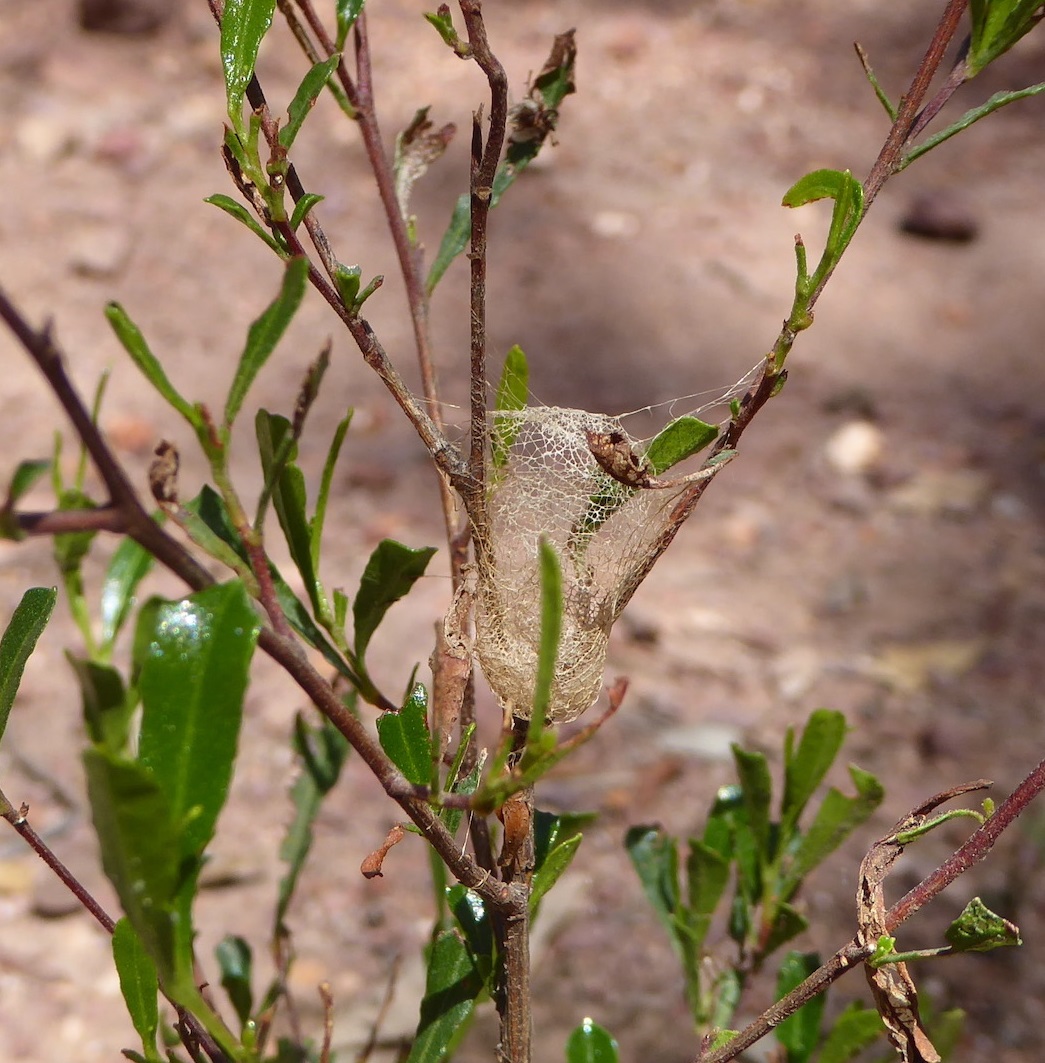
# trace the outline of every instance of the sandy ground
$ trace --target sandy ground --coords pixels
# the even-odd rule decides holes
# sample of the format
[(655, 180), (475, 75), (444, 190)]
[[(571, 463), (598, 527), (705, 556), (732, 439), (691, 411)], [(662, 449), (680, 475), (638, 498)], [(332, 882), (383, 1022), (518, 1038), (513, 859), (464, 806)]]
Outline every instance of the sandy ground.
[[(1040, 757), (1045, 610), (1042, 469), (1045, 230), (1039, 187), (1045, 156), (1045, 110), (1033, 101), (1010, 109), (924, 160), (886, 189), (794, 352), (791, 376), (613, 634), (611, 672), (632, 678), (626, 709), (538, 795), (545, 808), (601, 811), (545, 923), (535, 977), (539, 1060), (558, 1060), (566, 1033), (587, 1014), (618, 1034), (623, 1061), (692, 1059), (695, 1049), (670, 948), (644, 904), (619, 842), (628, 824), (657, 821), (681, 835), (698, 830), (714, 788), (730, 779), (729, 740), (777, 753), (784, 730), (821, 705), (842, 709), (854, 725), (846, 756), (882, 777), (889, 797), (877, 819), (811, 881), (803, 900), (818, 922), (808, 946), (830, 951), (849, 937), (859, 853), (908, 808), (947, 785), (987, 775), (1005, 795)], [(780, 195), (803, 172), (826, 165), (865, 174), (887, 129), (849, 47), (858, 38), (895, 96), (928, 37), (936, 5), (814, 0), (637, 4), (534, 0), (488, 6), (491, 36), (520, 97), (555, 31), (578, 26), (580, 92), (565, 105), (558, 144), (505, 199), (493, 221), (491, 343), (494, 352), (519, 342), (530, 356), (534, 402), (661, 416), (694, 409), (741, 378), (772, 342), (789, 301), (796, 230), (815, 246), (824, 212), (782, 210)], [(185, 431), (124, 360), (101, 315), (107, 299), (123, 302), (189, 395), (219, 403), (246, 326), (275, 292), (279, 270), (257, 243), (201, 199), (230, 189), (217, 152), (224, 101), (217, 46), (204, 4), (188, 6), (155, 38), (82, 33), (66, 0), (8, 3), (0, 7), (0, 184), (0, 281), (34, 319), (52, 314), (78, 384), (89, 393), (103, 367), (114, 369), (102, 422), (139, 483), (156, 439), (174, 438), (186, 456), (185, 493), (203, 476)], [(366, 1028), (396, 955), (404, 958), (388, 1035), (414, 1021), (413, 963), (430, 917), (420, 845), (399, 847), (383, 880), (364, 883), (355, 870), (394, 818), (373, 780), (356, 764), (323, 816), (317, 859), (295, 916), (304, 1022), (319, 1026), (312, 986), (332, 981), (342, 1045)], [(331, 428), (349, 404), (358, 411), (338, 479), (325, 562), (330, 581), (352, 588), (373, 545), (387, 535), (416, 546), (439, 543), (437, 496), (423, 451), (320, 300), (312, 297), (256, 389), (260, 404), (287, 412), (303, 368), (332, 333), (336, 364), (301, 453), (304, 466), (318, 474)], [(0, 1060), (108, 1060), (133, 1042), (103, 938), (16, 845), (0, 852)], [(1025, 948), (933, 965), (923, 977), (936, 1008), (963, 1006), (970, 1015), (960, 1060), (1039, 1061), (1045, 1044), (1040, 814), (1031, 814), (969, 882), (955, 886), (900, 941), (929, 945), (970, 895), (979, 894), (1023, 927)], [(285, 737), (299, 697), (264, 661), (250, 695), (241, 768), (216, 847), (215, 877), (201, 904), (202, 953), (226, 930), (250, 935), (262, 954), (290, 772)], [(76, 638), (63, 616), (31, 663), (0, 759), (4, 791), (27, 801), (67, 862), (111, 904), (82, 813), (78, 708), (61, 650)], [(297, 161), (307, 187), (324, 192), (323, 219), (342, 259), (388, 279), (368, 307), (375, 330), (413, 381), (402, 294), (355, 135), (324, 100), (301, 140)], [(421, 104), (464, 129), (484, 89), (477, 70), (450, 57), (407, 0), (374, 3), (371, 27), (382, 121), (388, 143)], [(1, 335), (0, 434), (4, 476), (20, 458), (49, 454), (55, 429), (69, 433), (25, 356)], [(374, 649), (378, 676), (393, 690), (429, 655), (431, 624), (447, 606), (446, 568), (437, 562), (410, 605), (394, 610)], [(432, 311), (440, 375), (450, 407), (465, 400), (466, 278), (460, 263), (446, 278)], [(433, 248), (466, 175), (462, 140), (419, 186), (414, 203), (424, 239)], [(8, 615), (25, 587), (54, 580), (47, 543), (0, 544), (0, 615)], [(899, 224), (920, 197), (952, 206), (977, 234), (962, 244), (904, 235)], [(1032, 38), (966, 98), (1038, 80), (1045, 50)], [(271, 42), (260, 65), (271, 101), (289, 99), (301, 65), (287, 41)], [(911, 849), (895, 886), (909, 887), (962, 839), (958, 829)], [(491, 1059), (489, 1018), (460, 1058)], [(245, 492), (259, 483), (246, 437), (237, 459)], [(840, 996), (866, 994), (853, 978)]]

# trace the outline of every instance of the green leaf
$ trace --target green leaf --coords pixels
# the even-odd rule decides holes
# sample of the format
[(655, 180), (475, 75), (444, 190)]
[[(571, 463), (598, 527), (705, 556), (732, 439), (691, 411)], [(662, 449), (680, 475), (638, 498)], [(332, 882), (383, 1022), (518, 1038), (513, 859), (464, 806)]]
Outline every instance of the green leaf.
[(571, 863), (583, 839), (582, 835), (576, 834), (553, 848), (540, 868), (534, 872), (529, 902), (531, 918), (535, 917), (542, 898), (555, 884)]
[(789, 728), (785, 739), (784, 760), (785, 779), (782, 806), (782, 843), (785, 847), (807, 804), (833, 763), (843, 743), (847, 729), (845, 718), (840, 712), (820, 709), (811, 715), (802, 734), (797, 750), (793, 750), (794, 730)]
[(303, 255), (287, 261), (280, 294), (251, 325), (226, 402), (223, 427), (227, 430), (231, 428), (254, 379), (273, 351), (300, 304), (307, 284), (309, 263)]
[(849, 798), (834, 788), (828, 791), (811, 825), (805, 833), (782, 878), (780, 889), (782, 897), (791, 898), (804, 878), (844, 841), (847, 836), (873, 813), (884, 797), (884, 789), (874, 776), (850, 764), (849, 771), (857, 792), (855, 797)]
[(508, 352), (496, 392), (492, 439), (492, 460), (494, 468), (501, 468), (508, 460), (509, 452), (521, 426), (520, 418), (497, 416), (499, 411), (518, 411), (526, 408), (528, 396), (528, 363), (522, 348), (515, 344)]
[(447, 1057), (463, 1035), (474, 1010), (476, 997), (483, 991), (483, 981), (470, 951), (456, 930), (447, 930), (439, 933), (432, 944), (428, 958), (426, 989), (421, 1005), (417, 1032), (406, 1063), (438, 1063)]
[(304, 121), (340, 60), (340, 53), (335, 53), (326, 59), (315, 63), (304, 77), (288, 109), (289, 123), (279, 130), (279, 141), (282, 147), (289, 150)]
[(101, 630), (101, 646), (107, 656), (136, 602), (135, 593), (141, 581), (153, 567), (153, 558), (145, 549), (132, 539), (127, 538), (120, 541), (107, 566), (100, 598)]
[(848, 1063), (864, 1049), (880, 1038), (885, 1029), (880, 1016), (876, 1010), (863, 1007), (859, 1002), (852, 1002), (838, 1017), (829, 1032), (817, 1057), (817, 1063)]
[(733, 754), (741, 789), (745, 821), (757, 845), (759, 865), (763, 866), (773, 860), (775, 855), (771, 848), (771, 828), (770, 817), (772, 793), (772, 781), (767, 759), (764, 754), (745, 750), (734, 744)]
[(260, 44), (271, 25), (276, 0), (225, 0), (221, 26), (220, 48), (226, 86), (228, 115), (237, 131), (243, 128), (243, 100), (248, 84), (253, 76)]
[(290, 226), (292, 231), (296, 231), (307, 215), (312, 208), (325, 199), (325, 197), (316, 193), (304, 193), (296, 202), (290, 220)]
[(629, 829), (625, 837), (625, 848), (637, 872), (645, 894), (656, 914), (671, 936), (673, 945), (679, 953), (678, 924), (676, 917), (680, 906), (677, 844), (676, 840), (656, 826), (637, 826)]
[(156, 1035), (159, 1027), (158, 990), (158, 978), (156, 968), (127, 918), (122, 918), (116, 923), (112, 937), (112, 951), (122, 994), (135, 1029), (141, 1039), (145, 1059), (150, 1063), (161, 1063), (162, 1058), (156, 1048)]
[(970, 900), (958, 918), (950, 925), (945, 933), (945, 938), (956, 952), (974, 951), (983, 952), (1004, 946), (1018, 946), (1022, 944), (1018, 927), (989, 909), (978, 896)]
[(540, 578), (541, 586), (541, 623), (535, 681), (533, 706), (528, 729), (528, 742), (537, 740), (542, 733), (551, 699), (562, 631), (563, 609), (563, 585), (561, 567), (557, 553), (549, 541), (542, 536), (539, 545)]
[(424, 19), (435, 28), (445, 43), (456, 51), (462, 43), (454, 27), (451, 14), (448, 9), (445, 14), (425, 12)]
[(460, 884), (446, 888), (448, 905), (460, 929), (485, 984), (489, 986), (494, 970), (494, 942), (492, 925), (483, 900), (478, 894)]
[(105, 315), (116, 336), (141, 372), (165, 400), (171, 406), (197, 431), (203, 426), (199, 411), (183, 398), (170, 382), (162, 366), (149, 347), (137, 326), (133, 323), (120, 304), (111, 301), (105, 308)]
[(566, 1063), (618, 1063), (619, 1058), (617, 1041), (604, 1029), (589, 1018), (587, 1018), (571, 1032), (566, 1044)]
[(644, 455), (651, 466), (654, 475), (660, 475), (685, 459), (705, 448), (718, 436), (719, 430), (717, 426), (711, 425), (691, 416), (683, 416), (669, 423), (651, 442)]
[(250, 662), (259, 631), (258, 619), (240, 583), (212, 586), (180, 601), (166, 603), (156, 615), (156, 624), (139, 682), (143, 705), (138, 759), (150, 769), (166, 797), (175, 820), (184, 826), (185, 855), (200, 855), (210, 841), (231, 780)]
[(260, 409), (255, 418), (256, 437), (266, 486), (271, 492), (272, 501), (292, 559), (301, 576), (314, 613), (318, 614), (321, 591), (314, 565), (310, 527), (306, 512), (307, 499), (304, 475), (294, 461), (297, 447), (291, 437), (292, 425), (285, 417)]
[(56, 588), (37, 588), (26, 590), (15, 609), (0, 641), (0, 739), (2, 739), (26, 664), (53, 611), (57, 596)]
[(328, 719), (322, 718), (317, 726), (310, 726), (300, 713), (295, 718), (293, 742), (296, 762), (300, 770), (290, 790), (294, 811), (294, 817), (281, 843), (279, 855), (289, 866), (280, 882), (275, 919), (277, 931), (282, 927), (300, 875), (311, 848), (313, 837), (313, 824), (326, 794), (330, 792), (337, 782), (350, 747), (347, 741)]
[(241, 1024), (245, 1025), (250, 1018), (253, 1006), (253, 996), (251, 984), (252, 968), (252, 958), (250, 946), (242, 937), (235, 935), (226, 935), (217, 945), (215, 953), (221, 973), (221, 982)]
[(415, 785), (425, 785), (430, 782), (432, 770), (432, 746), (427, 720), (427, 694), (423, 685), (416, 684), (404, 706), (397, 712), (386, 712), (379, 717), (377, 723), (378, 734), (382, 748), (407, 779)]
[[(337, 460), (353, 416), (354, 411), (350, 409), (344, 418), (338, 423), (330, 446), (325, 461), (316, 503), (316, 509), (310, 525), (310, 547), (313, 567), (318, 570), (320, 558), (321, 543), (327, 507)], [(339, 626), (343, 628), (343, 620)]]
[[(809, 1001), (793, 1014), (778, 1025), (775, 1032), (776, 1039), (785, 1049), (787, 1063), (807, 1063), (818, 1044), (826, 999), (826, 995), (822, 993)], [(776, 999), (780, 1000), (800, 984), (819, 967), (820, 961), (817, 953), (800, 953), (792, 951), (787, 954), (781, 963), (778, 971)]]
[(342, 50), (348, 34), (364, 8), (365, 0), (336, 0), (337, 40), (337, 49)]
[(767, 957), (778, 948), (803, 932), (809, 927), (808, 919), (787, 903), (778, 903), (775, 909), (773, 921), (759, 947), (760, 954)]
[(1033, 0), (970, 0), (969, 8), (972, 28), (968, 53), (966, 59), (967, 79), (973, 77), (1010, 48), (1033, 28), (1040, 19), (1041, 2)]
[(431, 558), (437, 550), (431, 547), (413, 549), (395, 541), (386, 539), (381, 542), (368, 560), (353, 605), (355, 653), (361, 660), (373, 635), (390, 606), (407, 594), (413, 585), (424, 573)]
[(730, 865), (729, 859), (701, 840), (691, 839), (687, 866), (687, 904), (690, 911), (689, 923), (694, 939), (694, 946), (698, 951), (710, 929), (711, 921), (729, 881)]
[(788, 207), (798, 207), (825, 198), (833, 199), (834, 205), (830, 228), (821, 259), (812, 277), (799, 275), (799, 295), (808, 295), (823, 276), (833, 268), (850, 242), (863, 216), (863, 188), (849, 171), (822, 169), (806, 174), (786, 192), (781, 203)]
[(76, 675), (80, 688), (85, 726), (91, 741), (115, 754), (126, 754), (129, 744), (132, 718), (136, 705), (134, 698), (128, 697), (121, 674), (113, 667), (94, 660), (79, 658), (67, 653), (67, 657)]
[(175, 975), (175, 943), (171, 906), (182, 877), (182, 840), (166, 796), (147, 767), (92, 746), (84, 751), (88, 796), (101, 853), (103, 867), (140, 942), (156, 966), (162, 984), (166, 987)]
[(205, 198), (204, 202), (215, 206), (243, 224), (282, 258), (287, 257), (287, 252), (270, 232), (262, 226), (252, 213), (239, 202), (224, 194), (215, 194)]
[(10, 510), (32, 488), (35, 483), (51, 469), (53, 463), (48, 459), (20, 461), (11, 477), (4, 506), (4, 510)]

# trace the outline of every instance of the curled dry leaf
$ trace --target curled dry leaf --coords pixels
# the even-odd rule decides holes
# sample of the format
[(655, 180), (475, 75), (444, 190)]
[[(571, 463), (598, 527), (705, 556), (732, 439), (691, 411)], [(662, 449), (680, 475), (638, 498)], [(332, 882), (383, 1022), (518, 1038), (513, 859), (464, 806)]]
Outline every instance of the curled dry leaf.
[(177, 478), (180, 461), (178, 449), (171, 443), (163, 439), (154, 450), (154, 457), (149, 469), (148, 476), (151, 493), (159, 504), (176, 504), (178, 500)]
[(403, 839), (405, 831), (402, 825), (397, 823), (389, 831), (384, 842), (379, 848), (365, 857), (361, 864), (360, 870), (364, 877), (369, 879), (383, 876), (383, 860), (391, 848)]

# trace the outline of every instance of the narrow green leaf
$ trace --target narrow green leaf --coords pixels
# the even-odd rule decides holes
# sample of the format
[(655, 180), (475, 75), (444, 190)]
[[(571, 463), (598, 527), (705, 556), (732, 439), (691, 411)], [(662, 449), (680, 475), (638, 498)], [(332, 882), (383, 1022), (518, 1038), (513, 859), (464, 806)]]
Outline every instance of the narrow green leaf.
[(807, 804), (834, 762), (844, 740), (847, 729), (845, 718), (839, 711), (819, 710), (812, 713), (801, 736), (797, 750), (793, 750), (794, 730), (788, 730), (785, 742), (784, 761), (785, 778), (782, 805), (782, 846), (787, 847), (792, 832)]
[(423, 18), (436, 29), (445, 43), (456, 51), (460, 45), (460, 39), (453, 25), (452, 17), (447, 9), (447, 14), (426, 12)]
[(679, 951), (677, 915), (680, 903), (679, 892), (678, 857), (676, 840), (657, 827), (637, 826), (629, 829), (625, 837), (625, 848), (640, 879), (644, 892), (654, 911), (671, 936), (673, 946)]
[(382, 541), (372, 553), (365, 568), (353, 605), (355, 654), (362, 659), (373, 635), (390, 606), (407, 594), (413, 585), (424, 573), (431, 558), (437, 550), (431, 547), (413, 549), (395, 541), (386, 539)]
[(137, 326), (133, 323), (121, 305), (111, 301), (106, 307), (105, 314), (116, 336), (141, 372), (167, 402), (197, 431), (202, 427), (200, 415), (196, 408), (183, 398), (170, 382), (162, 366), (149, 347)]
[(285, 417), (260, 409), (255, 418), (256, 438), (267, 490), (271, 492), (272, 501), (292, 559), (301, 576), (314, 613), (318, 615), (320, 591), (317, 574), (314, 568), (310, 529), (306, 511), (307, 504), (305, 479), (301, 470), (294, 462), (297, 448), (291, 437), (292, 425)]
[(15, 609), (0, 641), (0, 739), (2, 739), (26, 664), (53, 611), (57, 596), (56, 588), (37, 588), (26, 590)]
[(619, 1058), (617, 1041), (604, 1029), (589, 1018), (587, 1018), (571, 1032), (566, 1044), (566, 1063), (618, 1063)]
[(253, 996), (251, 983), (252, 973), (252, 956), (250, 946), (242, 937), (235, 935), (226, 935), (216, 947), (215, 953), (221, 974), (221, 982), (241, 1024), (245, 1025), (250, 1018), (253, 1006)]
[(534, 702), (528, 730), (528, 741), (537, 739), (542, 733), (551, 698), (562, 630), (563, 608), (563, 587), (561, 567), (557, 553), (549, 541), (542, 536), (539, 545), (541, 592), (541, 616), (540, 637), (534, 689)]
[[(317, 571), (319, 566), (322, 536), (335, 467), (354, 412), (351, 408), (337, 426), (325, 460), (316, 505), (316, 509), (309, 528), (312, 565)], [(343, 628), (343, 619), (339, 626)]]
[(305, 193), (296, 202), (290, 220), (290, 226), (293, 231), (296, 231), (307, 215), (312, 208), (325, 199), (325, 197), (316, 193)]
[(282, 258), (286, 258), (286, 252), (272, 234), (260, 224), (256, 217), (239, 202), (224, 194), (215, 194), (203, 199), (206, 203), (214, 205), (244, 225), (257, 236)]
[(302, 255), (287, 261), (280, 293), (265, 311), (252, 323), (226, 402), (224, 414), (224, 428), (230, 429), (257, 374), (268, 359), (295, 313), (303, 297), (308, 277), (308, 260)]
[(476, 997), (483, 991), (482, 979), (468, 947), (456, 931), (448, 930), (440, 933), (433, 942), (428, 957), (426, 990), (421, 1005), (417, 1032), (406, 1063), (438, 1063), (448, 1057), (465, 1032), (474, 1010)]
[(767, 759), (764, 754), (745, 750), (734, 744), (733, 754), (741, 789), (745, 819), (759, 850), (759, 861), (763, 866), (773, 860), (775, 855), (771, 850), (771, 835), (770, 822), (772, 791), (772, 781)]
[(701, 840), (691, 839), (686, 868), (687, 872), (687, 905), (691, 913), (690, 927), (694, 937), (694, 948), (699, 950), (710, 928), (712, 919), (729, 881), (730, 860)]
[(129, 744), (132, 718), (136, 705), (135, 699), (127, 695), (121, 674), (113, 667), (94, 660), (78, 658), (66, 653), (80, 686), (85, 726), (91, 741), (115, 754), (126, 754)]
[(404, 706), (397, 712), (386, 712), (379, 717), (377, 723), (378, 734), (382, 748), (407, 779), (416, 785), (426, 785), (430, 780), (432, 769), (432, 746), (427, 720), (427, 693), (422, 684), (416, 684)]
[(529, 900), (531, 919), (536, 917), (541, 899), (555, 884), (571, 863), (583, 839), (583, 835), (577, 834), (554, 847), (548, 855), (540, 869), (535, 871), (533, 875), (531, 893)]
[(817, 1063), (848, 1063), (867, 1047), (880, 1038), (885, 1031), (880, 1015), (876, 1010), (863, 1007), (859, 1002), (853, 1002), (839, 1015), (827, 1035), (817, 1058)]
[(166, 796), (146, 766), (117, 756), (97, 747), (90, 747), (84, 751), (88, 796), (105, 872), (114, 887), (124, 911), (145, 950), (155, 964), (162, 984), (166, 987), (175, 973), (175, 939), (171, 908), (182, 874), (182, 841)]
[(133, 539), (121, 539), (107, 566), (100, 598), (101, 630), (101, 645), (104, 652), (110, 652), (114, 642), (136, 603), (135, 593), (141, 581), (153, 566), (153, 557)]
[(289, 150), (309, 113), (341, 58), (340, 53), (335, 53), (328, 58), (314, 64), (304, 77), (288, 109), (289, 123), (279, 130), (279, 141), (283, 148)]
[(596, 813), (570, 813), (554, 814), (537, 808), (534, 815), (534, 841), (535, 853), (534, 862), (535, 870), (540, 870), (551, 853), (559, 846), (573, 837), (580, 837), (582, 828), (594, 822), (598, 818)]
[(968, 54), (966, 58), (967, 79), (973, 77), (1014, 45), (1035, 26), (1040, 17), (1041, 2), (1034, 0), (970, 0), (970, 14), (972, 29)]
[(851, 176), (848, 172), (828, 169), (820, 169), (806, 174), (791, 186), (782, 199), (782, 206), (797, 208), (825, 198), (836, 200), (843, 195)]
[(156, 1049), (156, 1037), (159, 1026), (158, 991), (158, 978), (155, 965), (142, 945), (128, 918), (121, 918), (116, 924), (112, 937), (112, 949), (121, 989), (132, 1023), (142, 1042), (144, 1057), (149, 1063), (160, 1063), (163, 1058)]
[(874, 776), (850, 764), (849, 771), (857, 792), (855, 797), (847, 797), (834, 788), (828, 791), (811, 825), (804, 834), (797, 850), (791, 858), (781, 882), (781, 897), (790, 898), (807, 874), (836, 849), (853, 830), (868, 819), (884, 798), (884, 789)]
[(17, 466), (11, 478), (3, 508), (11, 508), (31, 489), (33, 485), (51, 469), (52, 464), (49, 459), (40, 459), (36, 460), (22, 460)]
[(348, 34), (364, 8), (365, 0), (336, 0), (337, 40), (338, 51), (342, 50)]
[(261, 41), (271, 26), (275, 0), (225, 0), (221, 26), (220, 48), (226, 86), (228, 116), (237, 130), (242, 128), (243, 99), (248, 85), (253, 75)]
[(228, 791), (237, 744), (249, 666), (259, 630), (258, 619), (240, 583), (212, 586), (180, 601), (166, 603), (156, 615), (156, 624), (139, 681), (143, 707), (139, 745), (139, 761), (150, 769), (166, 797), (176, 821), (183, 824), (185, 855), (200, 855), (209, 842)]
[(974, 951), (981, 952), (1004, 946), (1017, 946), (1022, 944), (1018, 927), (989, 909), (978, 896), (970, 900), (957, 919), (953, 921), (945, 933), (945, 938), (956, 952)]
[(719, 428), (691, 416), (683, 416), (671, 422), (651, 441), (644, 455), (650, 464), (655, 475), (660, 475), (685, 459), (697, 453), (711, 443), (718, 436)]
[[(787, 1063), (807, 1063), (818, 1044), (826, 999), (826, 995), (822, 993), (809, 1001), (795, 1013), (778, 1025), (775, 1032), (776, 1039), (785, 1049)], [(820, 961), (817, 953), (800, 953), (793, 951), (786, 955), (778, 970), (776, 999), (780, 1000), (794, 989), (819, 967)]]
[(507, 354), (495, 397), (495, 412), (493, 420), (492, 459), (494, 468), (501, 468), (507, 461), (510, 449), (521, 426), (520, 418), (498, 416), (499, 411), (516, 411), (525, 409), (529, 395), (528, 384), (529, 375), (527, 358), (520, 346), (514, 345)]
[(460, 929), (484, 982), (488, 986), (494, 971), (494, 941), (492, 924), (484, 902), (478, 894), (458, 883), (446, 889), (448, 906)]
[(313, 825), (324, 798), (336, 784), (349, 749), (347, 739), (324, 717), (317, 726), (310, 726), (299, 713), (295, 721), (293, 742), (296, 762), (300, 769), (290, 791), (295, 814), (280, 846), (279, 857), (289, 865), (280, 882), (275, 919), (277, 932), (282, 927), (300, 875), (311, 849), (313, 838)]

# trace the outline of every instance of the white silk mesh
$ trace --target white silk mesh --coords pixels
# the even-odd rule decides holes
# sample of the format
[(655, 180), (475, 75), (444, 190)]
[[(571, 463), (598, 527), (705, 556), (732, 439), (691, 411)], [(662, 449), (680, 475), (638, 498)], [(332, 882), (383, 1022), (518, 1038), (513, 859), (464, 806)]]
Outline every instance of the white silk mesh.
[(644, 446), (628, 437), (617, 418), (566, 408), (534, 407), (496, 414), (492, 435), (508, 442), (499, 460), (488, 459), (487, 529), (473, 528), (477, 538), (478, 584), (475, 610), (476, 650), (484, 674), (503, 708), (524, 719), (531, 715), (540, 635), (541, 590), (538, 546), (542, 536), (553, 546), (559, 558), (563, 580), (562, 633), (548, 717), (550, 722), (563, 723), (576, 719), (594, 703), (601, 690), (610, 628), (635, 587), (636, 575), (666, 528), (673, 505), (684, 485), (666, 489), (630, 488), (607, 473), (593, 456), (588, 433), (619, 434), (637, 456)]

